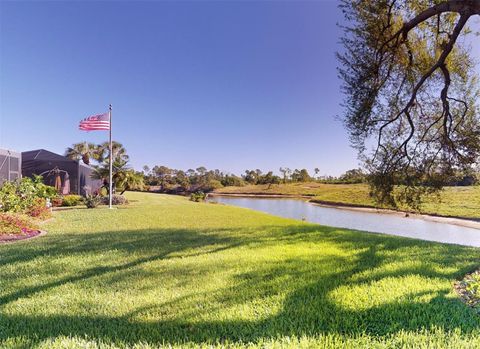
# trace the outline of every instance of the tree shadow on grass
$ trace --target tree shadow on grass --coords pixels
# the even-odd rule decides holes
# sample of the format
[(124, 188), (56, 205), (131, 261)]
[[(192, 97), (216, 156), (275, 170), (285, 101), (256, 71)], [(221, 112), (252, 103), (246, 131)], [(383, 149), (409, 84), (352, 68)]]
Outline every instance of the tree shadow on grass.
[(229, 239), (221, 237), (222, 230), (215, 230), (216, 234), (209, 236), (210, 230), (168, 229), (146, 229), (137, 231), (128, 230), (124, 231), (116, 230), (86, 234), (70, 234), (66, 233), (54, 236), (48, 235), (41, 240), (24, 242), (8, 246), (8, 249), (1, 251), (0, 266), (31, 261), (45, 256), (49, 258), (68, 254), (97, 253), (113, 250), (129, 252), (145, 252), (181, 250), (187, 248), (196, 248), (203, 245), (211, 245), (221, 240), (230, 241)]
[(76, 255), (80, 258), (85, 258), (89, 255), (109, 251), (119, 251), (124, 254), (137, 253), (141, 252), (143, 257), (124, 262), (102, 265), (93, 265), (68, 276), (58, 278), (53, 281), (39, 284), (35, 286), (19, 289), (14, 292), (0, 296), (0, 307), (21, 298), (30, 296), (43, 291), (69, 283), (73, 283), (108, 274), (126, 271), (146, 263), (174, 258), (184, 258), (219, 252), (239, 246), (243, 240), (221, 235), (226, 231), (217, 229), (214, 235), (211, 230), (161, 229), (163, 230), (117, 231), (80, 235), (71, 235), (65, 234), (43, 246), (28, 246), (32, 249), (24, 249), (20, 246), (3, 254), (0, 263), (0, 267), (17, 263), (30, 262), (42, 257), (52, 258), (64, 256)]
[[(298, 256), (270, 263), (260, 264), (253, 270), (237, 273), (231, 286), (220, 289), (209, 295), (219, 300), (221, 307), (235, 309), (239, 305), (253, 302), (284, 294), (281, 310), (253, 320), (233, 316), (224, 320), (213, 320), (207, 315), (219, 310), (210, 305), (202, 311), (194, 308), (173, 318), (148, 321), (141, 318), (142, 313), (150, 313), (165, 307), (165, 303), (136, 308), (126, 315), (114, 317), (89, 315), (19, 315), (3, 314), (0, 318), (0, 339), (22, 337), (34, 341), (60, 336), (76, 336), (104, 342), (130, 345), (141, 342), (154, 344), (213, 343), (228, 341), (256, 342), (261, 339), (291, 336), (314, 336), (322, 334), (389, 336), (404, 331), (416, 331), (436, 327), (448, 332), (459, 330), (464, 334), (478, 333), (480, 324), (478, 316), (456, 299), (449, 296), (449, 288), (434, 286), (436, 280), (452, 280), (476, 266), (478, 262), (478, 251), (472, 248), (438, 244), (411, 239), (349, 231), (312, 225), (303, 224), (296, 226), (266, 226), (253, 235), (244, 234), (234, 235), (229, 229), (201, 230), (175, 230), (149, 231), (100, 233), (85, 242), (78, 236), (67, 237), (68, 241), (51, 245), (40, 254), (81, 253), (103, 251), (107, 243), (109, 249), (128, 251), (142, 250), (146, 255), (128, 262), (105, 266), (93, 266), (74, 275), (0, 296), (0, 307), (23, 297), (29, 297), (54, 287), (112, 273), (123, 273), (144, 263), (172, 258), (214, 254), (243, 246), (251, 248), (253, 254), (257, 246), (311, 244), (321, 249), (325, 243), (344, 253)], [(397, 295), (357, 300), (362, 292), (366, 295), (386, 285), (385, 293), (393, 292), (396, 285), (404, 290)], [(195, 295), (179, 297), (171, 301), (169, 306), (184, 308), (196, 299)], [(10, 261), (26, 262), (30, 257), (16, 259), (10, 254)], [(426, 281), (427, 286), (419, 289), (414, 283)]]

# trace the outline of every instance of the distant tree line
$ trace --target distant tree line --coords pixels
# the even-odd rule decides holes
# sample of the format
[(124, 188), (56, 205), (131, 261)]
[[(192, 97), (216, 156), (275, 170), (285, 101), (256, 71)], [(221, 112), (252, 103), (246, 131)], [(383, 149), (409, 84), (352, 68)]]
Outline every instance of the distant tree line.
[[(187, 194), (201, 191), (206, 193), (222, 187), (233, 186), (258, 185), (268, 185), (269, 188), (274, 185), (290, 183), (315, 182), (330, 184), (347, 184), (368, 183), (370, 177), (361, 169), (352, 169), (339, 176), (326, 176), (320, 175), (320, 170), (315, 168), (314, 175), (310, 175), (306, 169), (291, 169), (283, 166), (279, 170), (280, 176), (271, 171), (265, 172), (259, 169), (255, 169), (245, 170), (241, 176), (223, 172), (217, 169), (213, 170), (209, 170), (202, 166), (195, 169), (182, 170), (174, 169), (164, 166), (154, 166), (152, 169), (144, 165), (143, 170), (144, 182), (148, 190), (160, 192), (178, 194)], [(480, 182), (480, 176), (474, 173), (470, 174), (459, 172), (456, 176), (451, 178), (451, 185), (473, 185)]]
[(199, 191), (209, 192), (227, 185), (243, 185), (242, 179), (232, 175), (225, 174), (219, 170), (208, 170), (202, 166), (195, 169), (182, 170), (174, 169), (164, 166), (154, 166), (151, 170), (148, 166), (144, 166), (143, 171), (145, 184), (150, 187), (151, 190), (169, 193), (187, 193)]
[(202, 166), (195, 169), (182, 170), (174, 169), (164, 166), (155, 166), (151, 168), (143, 166), (144, 182), (149, 190), (168, 193), (185, 194), (200, 191), (209, 192), (222, 187), (231, 186), (260, 185), (268, 185), (269, 189), (272, 185), (291, 183), (306, 182), (315, 181), (325, 183), (361, 183), (366, 182), (366, 175), (359, 169), (350, 170), (338, 177), (330, 176), (320, 176), (318, 167), (315, 170), (315, 175), (312, 177), (306, 169), (292, 169), (285, 167), (279, 169), (281, 176), (277, 175), (272, 171), (264, 172), (259, 169), (255, 169), (245, 170), (242, 176), (223, 172), (217, 169), (213, 170), (209, 170)]
[[(368, 183), (371, 177), (361, 169), (352, 169), (337, 177), (321, 175), (318, 167), (314, 169), (313, 176), (305, 169), (291, 169), (287, 167), (280, 167), (277, 175), (272, 171), (264, 172), (259, 169), (248, 169), (240, 176), (218, 170), (209, 170), (203, 166), (193, 169), (184, 170), (174, 169), (162, 165), (158, 165), (151, 168), (144, 166), (142, 171), (136, 171), (129, 166), (129, 157), (126, 150), (121, 143), (113, 142), (113, 181), (117, 189), (122, 193), (126, 190), (146, 190), (177, 194), (188, 194), (200, 191), (206, 193), (222, 187), (233, 186), (258, 185), (268, 185), (268, 189), (274, 185), (291, 183), (316, 182), (330, 184), (345, 184)], [(108, 142), (99, 145), (82, 142), (74, 145), (66, 150), (65, 155), (70, 158), (81, 161), (93, 167), (95, 178), (107, 181), (109, 172), (108, 159)], [(456, 186), (474, 185), (480, 183), (480, 173), (473, 171), (468, 172), (457, 171), (450, 178), (449, 185)]]

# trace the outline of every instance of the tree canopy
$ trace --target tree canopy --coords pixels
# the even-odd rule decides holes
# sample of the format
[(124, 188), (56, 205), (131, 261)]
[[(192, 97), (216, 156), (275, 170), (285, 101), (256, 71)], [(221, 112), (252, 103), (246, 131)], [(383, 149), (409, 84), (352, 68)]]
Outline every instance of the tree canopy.
[(87, 142), (79, 142), (81, 143), (76, 143), (71, 146), (73, 147), (68, 147), (65, 152), (65, 156), (73, 160), (78, 160), (76, 161), (82, 160), (84, 164), (89, 165), (92, 158), (98, 160), (97, 145)]
[[(84, 142), (74, 144), (65, 150), (65, 156), (78, 161), (81, 159), (85, 164), (90, 165), (94, 168), (93, 178), (106, 180), (109, 176), (109, 142), (105, 142), (101, 144), (96, 144)], [(143, 174), (134, 171), (129, 165), (129, 157), (126, 150), (122, 144), (112, 140), (112, 154), (113, 160), (112, 173), (113, 183), (122, 190), (122, 195), (125, 190), (143, 190), (144, 182)], [(92, 163), (91, 159), (95, 160), (95, 163)]]
[(456, 170), (478, 166), (480, 157), (480, 109), (477, 101), (480, 95), (474, 59), (469, 52), (468, 40), (463, 39), (471, 32), (468, 26), (469, 19), (480, 14), (480, 0), (457, 0), (443, 1), (421, 0), (344, 0), (340, 6), (345, 16), (344, 35), (342, 39), (343, 50), (337, 54), (340, 65), (338, 74), (343, 81), (342, 89), (345, 96), (343, 119), (353, 144), (371, 172), (379, 201), (392, 201), (393, 185), (401, 183), (409, 187), (441, 187), (446, 177)]

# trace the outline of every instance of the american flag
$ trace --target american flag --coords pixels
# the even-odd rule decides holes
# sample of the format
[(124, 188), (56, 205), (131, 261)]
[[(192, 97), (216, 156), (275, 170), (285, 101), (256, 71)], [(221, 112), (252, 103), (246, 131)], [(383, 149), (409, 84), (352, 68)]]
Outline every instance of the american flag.
[(107, 113), (96, 115), (90, 116), (80, 121), (79, 125), (79, 129), (82, 130), (86, 131), (101, 130), (110, 130), (110, 119), (108, 111)]

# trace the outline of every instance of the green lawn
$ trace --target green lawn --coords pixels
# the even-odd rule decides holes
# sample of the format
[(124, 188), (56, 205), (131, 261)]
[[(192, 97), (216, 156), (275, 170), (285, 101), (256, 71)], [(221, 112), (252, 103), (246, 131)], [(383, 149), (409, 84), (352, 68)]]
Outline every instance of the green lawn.
[[(308, 183), (293, 183), (267, 186), (269, 185), (250, 185), (242, 187), (227, 187), (215, 190), (220, 193), (267, 194), (305, 195), (311, 197), (312, 200), (324, 201), (333, 203), (363, 205), (364, 206), (376, 206), (369, 194), (369, 189), (367, 185), (363, 184), (324, 184), (316, 182), (310, 182)], [(444, 191), (440, 194), (440, 199), (436, 196), (427, 197), (421, 209), (422, 213), (439, 215), (480, 219), (480, 186), (472, 186), (468, 187), (446, 187)]]
[(244, 209), (213, 204), (193, 203), (181, 197), (129, 192), (130, 206), (116, 210), (100, 209), (79, 209), (57, 212), (54, 220), (45, 225), (48, 235), (33, 240), (0, 246), (0, 348), (129, 348), (237, 346), (265, 347), (380, 348), (386, 347), (433, 348), (472, 348), (480, 346), (480, 316), (460, 302), (452, 288), (454, 280), (479, 266), (479, 250), (475, 249), (331, 228), (279, 218)]

